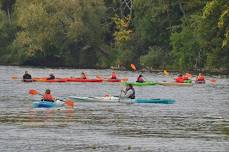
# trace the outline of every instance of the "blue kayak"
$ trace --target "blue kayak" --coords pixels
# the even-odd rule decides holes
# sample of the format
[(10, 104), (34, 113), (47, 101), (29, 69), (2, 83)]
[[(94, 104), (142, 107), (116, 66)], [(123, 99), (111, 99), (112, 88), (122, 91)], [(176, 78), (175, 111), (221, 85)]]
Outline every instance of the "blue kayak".
[(63, 107), (64, 106), (64, 102), (58, 100), (54, 102), (46, 101), (36, 101), (32, 103), (32, 107), (35, 108), (50, 108)]

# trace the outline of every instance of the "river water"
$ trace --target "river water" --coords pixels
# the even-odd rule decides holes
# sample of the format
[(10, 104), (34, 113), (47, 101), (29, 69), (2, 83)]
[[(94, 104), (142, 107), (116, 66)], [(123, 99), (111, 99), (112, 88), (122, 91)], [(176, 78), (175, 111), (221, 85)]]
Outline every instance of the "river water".
[[(119, 95), (122, 86), (118, 83), (23, 83), (19, 79), (15, 80), (10, 79), (14, 75), (20, 77), (26, 69), (34, 76), (46, 76), (50, 73), (54, 73), (58, 77), (79, 76), (82, 70), (93, 79), (96, 75), (105, 76), (110, 74), (112, 70), (96, 70), (60, 69), (34, 68), (7, 66), (0, 66), (0, 152), (10, 151), (42, 151), (46, 152), (55, 151), (70, 151), (95, 152), (100, 151), (104, 152), (125, 151), (135, 152), (168, 151), (183, 151), (229, 152), (229, 136), (224, 130), (229, 128), (229, 79), (225, 76), (207, 76), (207, 80), (213, 78), (217, 80), (215, 85), (208, 84), (200, 85), (195, 85), (191, 87), (162, 86), (136, 87), (136, 97), (167, 98), (175, 99), (176, 103), (171, 105), (149, 104), (102, 103), (97, 102), (89, 103), (77, 103), (74, 109), (59, 109), (39, 110), (30, 108), (33, 100), (39, 100), (40, 96), (29, 96), (28, 89), (35, 89), (42, 92), (47, 88), (51, 89), (54, 95), (60, 97), (65, 97), (73, 95), (80, 96), (103, 96), (106, 94), (115, 95)], [(171, 75), (166, 77), (159, 73), (144, 73), (145, 79), (157, 81), (171, 81), (176, 75)], [(123, 77), (128, 77), (130, 81), (134, 81), (138, 74), (130, 71), (117, 71), (118, 76)]]

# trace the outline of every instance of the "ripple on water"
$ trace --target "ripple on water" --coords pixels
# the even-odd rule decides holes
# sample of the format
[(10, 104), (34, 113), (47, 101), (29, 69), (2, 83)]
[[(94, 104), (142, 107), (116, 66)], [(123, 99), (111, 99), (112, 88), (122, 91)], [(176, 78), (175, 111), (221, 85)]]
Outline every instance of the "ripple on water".
[[(228, 151), (229, 143), (229, 137), (228, 133), (229, 123), (228, 100), (229, 102), (229, 80), (226, 78), (219, 78), (216, 85), (195, 85), (192, 87), (168, 87), (162, 86), (142, 87), (136, 88), (137, 97), (166, 98), (172, 98), (176, 100), (176, 104), (170, 105), (146, 104), (102, 103), (77, 103), (74, 109), (62, 109), (38, 110), (30, 108), (32, 101), (40, 99), (40, 96), (28, 96), (28, 89), (36, 89), (42, 92), (45, 88), (49, 88), (53, 91), (55, 95), (65, 97), (72, 95), (85, 96), (102, 96), (108, 94), (116, 95), (120, 93), (121, 85), (109, 83), (104, 84), (54, 83), (50, 84), (44, 83), (23, 83), (18, 80), (13, 81), (9, 78), (14, 74), (21, 75), (25, 70), (29, 70), (34, 76), (44, 76), (51, 72), (59, 76), (75, 76), (80, 74), (81, 70), (69, 69), (45, 69), (33, 68), (11, 67), (0, 66), (0, 94), (1, 98), (0, 103), (0, 146), (0, 151), (82, 151), (86, 152), (97, 151), (133, 151), (137, 152), (142, 151), (223, 151)], [(144, 75), (150, 80), (172, 80), (174, 75), (165, 78), (158, 74), (145, 73)], [(109, 75), (111, 70), (84, 70), (92, 77), (96, 75)], [(131, 72), (119, 71), (118, 75), (122, 77), (130, 77), (130, 81), (134, 81), (137, 75)]]

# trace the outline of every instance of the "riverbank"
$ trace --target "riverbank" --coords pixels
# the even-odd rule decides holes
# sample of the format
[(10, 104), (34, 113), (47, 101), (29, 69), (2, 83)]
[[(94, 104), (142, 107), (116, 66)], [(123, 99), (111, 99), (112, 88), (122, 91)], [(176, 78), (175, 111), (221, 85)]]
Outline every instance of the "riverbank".
[[(11, 66), (20, 67), (37, 68), (45, 68), (62, 69), (96, 69), (100, 70), (104, 69), (108, 69), (120, 71), (131, 71), (133, 70), (129, 67), (120, 66), (102, 67), (97, 67), (99, 66), (94, 67), (84, 68), (77, 66), (78, 67), (74, 66), (31, 66), (27, 65), (9, 64), (11, 65), (4, 64), (0, 64), (0, 66)], [(201, 73), (215, 75), (229, 75), (229, 70), (221, 68), (217, 69), (213, 69), (205, 68), (207, 69), (202, 69), (190, 70), (184, 71), (189, 73), (196, 74)], [(140, 72), (144, 72), (157, 73), (162, 72), (165, 70), (160, 68), (144, 67), (140, 67), (142, 68), (136, 69)], [(182, 70), (174, 68), (169, 69), (168, 67), (166, 70), (171, 73), (184, 73)]]

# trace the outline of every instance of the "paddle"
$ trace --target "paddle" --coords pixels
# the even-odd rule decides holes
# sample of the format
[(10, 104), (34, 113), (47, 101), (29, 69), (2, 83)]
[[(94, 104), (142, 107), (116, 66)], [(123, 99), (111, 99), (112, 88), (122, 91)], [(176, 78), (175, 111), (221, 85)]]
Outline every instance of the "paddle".
[(130, 64), (131, 68), (135, 71), (137, 71), (136, 66), (134, 64)]
[[(61, 101), (64, 101), (65, 105), (68, 107), (74, 107), (74, 102), (72, 100), (69, 99), (65, 100), (66, 101), (63, 100)], [(39, 91), (32, 89), (30, 89), (29, 92), (30, 95), (42, 95)]]
[[(135, 71), (137, 71), (137, 69), (135, 65), (134, 64), (130, 64), (130, 67)], [(143, 76), (142, 77), (146, 80), (144, 81), (148, 81), (148, 79)], [(138, 73), (139, 75), (139, 72)]]
[(14, 75), (10, 78), (14, 80), (18, 79), (17, 76)]
[(164, 68), (163, 72), (165, 76), (168, 76), (169, 74), (167, 70), (165, 69)]

